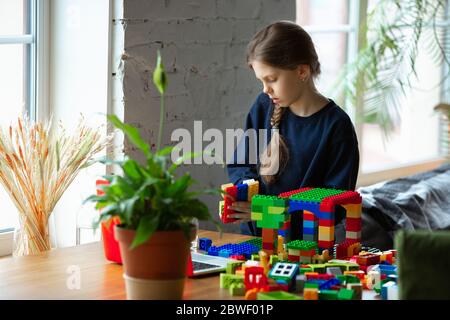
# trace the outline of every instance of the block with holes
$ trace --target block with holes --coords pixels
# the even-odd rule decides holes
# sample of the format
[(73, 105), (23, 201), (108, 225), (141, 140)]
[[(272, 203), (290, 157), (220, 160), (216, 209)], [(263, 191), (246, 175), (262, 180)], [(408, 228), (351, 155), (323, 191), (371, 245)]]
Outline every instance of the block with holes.
[(269, 273), (269, 278), (276, 280), (282, 280), (291, 283), (295, 278), (299, 272), (299, 268), (297, 264), (293, 263), (289, 263), (277, 262), (272, 268), (270, 272)]

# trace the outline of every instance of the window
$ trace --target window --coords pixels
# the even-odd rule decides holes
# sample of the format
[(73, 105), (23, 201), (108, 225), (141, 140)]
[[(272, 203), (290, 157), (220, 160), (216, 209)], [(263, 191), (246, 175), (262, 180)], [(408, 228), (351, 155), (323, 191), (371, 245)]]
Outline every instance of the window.
[[(1, 103), (0, 112), (0, 126), (6, 126), (16, 119), (19, 114), (26, 112), (33, 115), (35, 111), (36, 55), (36, 0), (0, 0), (0, 68), (1, 72), (0, 81), (0, 99)], [(11, 227), (17, 224), (17, 218), (16, 209), (3, 187), (0, 187), (0, 200), (1, 206), (0, 225), (0, 229)]]
[[(432, 110), (441, 100), (443, 86), (437, 85), (442, 78), (442, 65), (437, 66), (429, 56), (421, 43), (419, 48), (422, 48), (416, 60), (416, 66), (419, 80), (412, 83), (413, 88), (408, 92), (406, 98), (401, 99), (401, 122), (397, 124), (392, 134), (386, 139), (381, 128), (376, 125), (356, 122), (355, 126), (359, 137), (359, 144), (361, 156), (360, 173), (360, 179), (371, 173), (380, 172), (399, 167), (412, 166), (418, 163), (435, 160), (439, 157), (439, 124), (438, 115)], [(358, 36), (360, 22), (366, 19), (367, 15), (377, 4), (378, 0), (297, 0), (297, 22), (309, 32), (316, 46), (322, 67), (322, 75), (317, 84), (319, 91), (331, 96), (333, 83), (336, 79), (340, 69), (345, 63), (353, 61), (359, 49)], [(354, 121), (355, 111), (349, 105), (347, 111)]]

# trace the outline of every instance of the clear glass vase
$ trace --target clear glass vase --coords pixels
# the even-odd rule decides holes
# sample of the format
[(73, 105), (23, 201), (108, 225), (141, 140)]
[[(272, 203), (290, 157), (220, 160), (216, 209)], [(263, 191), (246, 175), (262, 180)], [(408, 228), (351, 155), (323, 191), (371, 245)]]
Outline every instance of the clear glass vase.
[(40, 254), (48, 251), (55, 247), (55, 242), (51, 240), (50, 233), (50, 226), (48, 220), (42, 222), (38, 224), (34, 224), (25, 218), (21, 218), (19, 222), (19, 227), (15, 229), (14, 235), (14, 239), (13, 256), (17, 257), (21, 256), (34, 255)]

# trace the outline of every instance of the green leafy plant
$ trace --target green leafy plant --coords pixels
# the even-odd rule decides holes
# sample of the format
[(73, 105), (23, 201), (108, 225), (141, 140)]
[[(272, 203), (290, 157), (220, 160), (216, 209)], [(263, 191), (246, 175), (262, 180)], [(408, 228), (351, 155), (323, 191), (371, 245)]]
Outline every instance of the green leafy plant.
[[(360, 28), (361, 49), (353, 62), (346, 64), (334, 85), (334, 90), (332, 94), (342, 105), (362, 107), (357, 116), (357, 122), (378, 124), (387, 136), (400, 120), (401, 97), (408, 95), (408, 89), (413, 88), (412, 81), (418, 77), (416, 62), (420, 50), (425, 49), (436, 65), (445, 65), (445, 70), (442, 80), (434, 85), (440, 86), (450, 75), (450, 34), (447, 30), (446, 22), (448, 18), (446, 14), (447, 0), (379, 0)], [(423, 46), (419, 40), (423, 40)]]
[(153, 81), (161, 95), (161, 104), (158, 143), (157, 151), (152, 153), (150, 145), (140, 136), (138, 129), (121, 121), (114, 115), (109, 115), (108, 119), (114, 126), (122, 131), (130, 142), (144, 154), (146, 162), (143, 166), (134, 159), (128, 158), (120, 161), (105, 159), (100, 160), (101, 163), (119, 165), (124, 175), (108, 175), (104, 177), (110, 183), (100, 187), (104, 193), (103, 195), (93, 195), (86, 199), (85, 202), (96, 202), (96, 208), (102, 211), (94, 225), (95, 229), (103, 221), (119, 216), (122, 228), (137, 230), (131, 249), (147, 241), (155, 231), (183, 230), (188, 238), (192, 230), (192, 220), (195, 218), (201, 221), (210, 220), (220, 229), (220, 225), (212, 218), (206, 205), (197, 198), (202, 194), (220, 194), (220, 190), (208, 189), (192, 192), (188, 190), (195, 182), (188, 172), (179, 177), (175, 175), (177, 169), (186, 159), (196, 157), (199, 153), (190, 153), (182, 156), (172, 163), (170, 155), (175, 147), (160, 148), (163, 123), (164, 107), (164, 95), (167, 85), (167, 80), (159, 50), (158, 52), (157, 65), (153, 74)]

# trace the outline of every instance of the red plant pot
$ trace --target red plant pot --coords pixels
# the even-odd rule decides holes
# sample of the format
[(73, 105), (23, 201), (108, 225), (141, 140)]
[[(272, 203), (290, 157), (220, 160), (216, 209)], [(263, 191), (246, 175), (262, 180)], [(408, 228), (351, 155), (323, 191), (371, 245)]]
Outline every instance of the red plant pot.
[[(119, 218), (116, 217), (103, 222), (102, 221), (101, 226), (102, 238), (105, 256), (107, 260), (115, 263), (122, 264), (122, 259), (120, 251), (119, 243), (115, 238), (114, 230), (114, 226), (121, 223)], [(105, 193), (98, 188), (102, 185), (107, 185), (110, 183), (106, 180), (97, 180), (96, 183), (97, 191), (97, 195), (101, 195)]]

